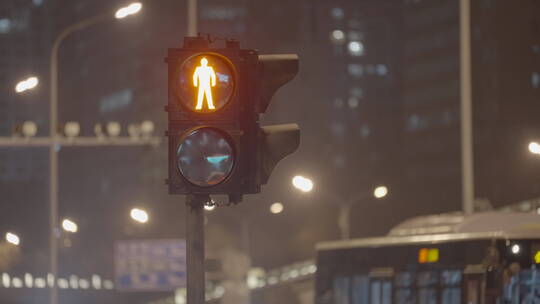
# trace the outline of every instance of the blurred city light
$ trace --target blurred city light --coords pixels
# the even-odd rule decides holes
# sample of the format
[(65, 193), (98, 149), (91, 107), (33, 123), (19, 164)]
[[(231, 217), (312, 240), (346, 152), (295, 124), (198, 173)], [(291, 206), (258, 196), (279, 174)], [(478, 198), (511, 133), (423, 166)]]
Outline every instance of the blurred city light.
[(68, 219), (64, 219), (62, 222), (62, 226), (63, 230), (64, 230), (68, 232), (75, 233), (78, 231), (78, 227), (76, 223)]
[(94, 130), (96, 137), (103, 138), (105, 136), (104, 132), (103, 127), (102, 125), (98, 123), (99, 124), (95, 124), (94, 129)]
[(147, 120), (142, 122), (140, 128), (140, 132), (141, 132), (143, 137), (149, 137), (153, 134), (155, 127), (153, 122)]
[(282, 212), (284, 209), (284, 208), (283, 204), (279, 202), (274, 202), (270, 207), (270, 212), (274, 214), (278, 214)]
[(22, 125), (22, 129), (21, 131), (23, 136), (28, 137), (32, 137), (36, 135), (38, 130), (37, 125), (35, 122), (31, 121), (25, 121)]
[(331, 34), (331, 39), (333, 43), (338, 44), (343, 44), (345, 41), (345, 35), (343, 31), (339, 30), (333, 30)]
[(205, 203), (204, 208), (206, 211), (211, 211), (215, 209), (216, 207), (216, 205), (214, 204), (206, 204)]
[(130, 15), (133, 15), (139, 12), (142, 8), (142, 4), (139, 2), (135, 2), (126, 7), (123, 7), (117, 10), (115, 14), (115, 18), (120, 19), (124, 18)]
[(529, 143), (528, 148), (531, 153), (540, 155), (540, 144), (538, 142), (534, 142), (534, 141)]
[(378, 199), (384, 198), (388, 193), (388, 188), (385, 186), (379, 186), (375, 188), (373, 192), (373, 196)]
[(20, 239), (16, 234), (9, 232), (7, 234), (6, 232), (5, 238), (8, 243), (18, 246), (20, 243)]
[(137, 208), (132, 208), (134, 209), (131, 209), (130, 215), (132, 219), (140, 223), (147, 223), (149, 219), (148, 213), (145, 210)]
[(121, 126), (119, 122), (114, 121), (112, 122), (107, 123), (106, 127), (108, 135), (112, 137), (117, 137), (120, 135), (121, 131)]
[(39, 81), (37, 77), (33, 76), (31, 77), (30, 77), (25, 80), (18, 82), (15, 88), (15, 90), (17, 93), (21, 93), (28, 90), (35, 88), (39, 83)]
[(78, 122), (74, 122), (72, 121), (70, 122), (66, 122), (66, 123), (64, 127), (64, 131), (65, 135), (69, 138), (77, 137), (80, 133), (80, 125)]
[(348, 45), (349, 53), (353, 56), (360, 56), (364, 54), (364, 46), (361, 42), (357, 41), (350, 41)]
[(313, 188), (314, 186), (312, 180), (308, 178), (301, 176), (296, 176), (292, 179), (292, 183), (294, 187), (304, 192), (310, 192)]
[(140, 136), (141, 132), (140, 128), (138, 124), (132, 124), (134, 123), (130, 124), (129, 123), (127, 130), (129, 135), (132, 139), (136, 139)]
[(514, 244), (513, 246), (512, 244), (511, 251), (512, 253), (516, 255), (519, 254), (519, 253), (521, 249), (519, 245), (518, 244)]

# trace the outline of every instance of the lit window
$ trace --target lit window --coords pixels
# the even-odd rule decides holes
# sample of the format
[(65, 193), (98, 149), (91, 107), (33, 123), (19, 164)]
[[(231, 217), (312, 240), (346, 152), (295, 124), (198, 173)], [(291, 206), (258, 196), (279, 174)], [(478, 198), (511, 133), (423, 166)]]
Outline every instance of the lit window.
[(342, 19), (344, 16), (344, 12), (342, 8), (336, 7), (331, 10), (331, 14), (333, 18), (338, 19)]
[(352, 96), (348, 99), (348, 103), (349, 107), (353, 109), (353, 108), (357, 108), (359, 104), (359, 99), (356, 97), (352, 97)]
[(420, 129), (420, 118), (418, 115), (414, 114), (410, 116), (409, 117), (407, 123), (407, 129), (410, 131), (414, 131)]
[(386, 65), (384, 64), (378, 64), (376, 67), (376, 73), (380, 76), (384, 76), (388, 73), (388, 69)]
[(11, 28), (11, 22), (9, 19), (5, 18), (1, 19), (0, 20), (0, 34), (4, 34), (9, 33), (9, 32)]
[(348, 46), (349, 52), (352, 56), (362, 56), (364, 53), (364, 45), (359, 41), (351, 41)]
[(369, 126), (365, 125), (360, 128), (360, 136), (363, 138), (365, 138), (369, 136), (371, 132), (371, 130)]
[(363, 66), (360, 64), (354, 64), (350, 63), (352, 64), (348, 64), (347, 68), (350, 75), (354, 77), (358, 78), (362, 76), (364, 71), (363, 70)]
[(330, 36), (331, 40), (334, 44), (343, 44), (345, 41), (345, 34), (343, 31), (339, 30), (333, 30)]
[(359, 87), (354, 87), (350, 89), (350, 95), (351, 95), (360, 99), (364, 97), (363, 89)]

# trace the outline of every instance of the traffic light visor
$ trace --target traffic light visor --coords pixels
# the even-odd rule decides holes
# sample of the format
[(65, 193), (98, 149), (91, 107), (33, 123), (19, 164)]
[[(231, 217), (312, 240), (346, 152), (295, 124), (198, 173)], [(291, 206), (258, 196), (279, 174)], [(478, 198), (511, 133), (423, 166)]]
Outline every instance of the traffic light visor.
[(228, 135), (223, 132), (213, 128), (203, 127), (192, 131), (182, 138), (178, 146), (177, 153), (177, 165), (180, 172), (186, 180), (195, 185), (202, 187), (208, 187), (220, 184), (227, 179), (233, 168), (235, 160), (235, 154)]
[(175, 75), (175, 82), (176, 92), (181, 103), (189, 110), (198, 113), (211, 113), (219, 110), (226, 106), (233, 96), (236, 85), (235, 72), (234, 67), (228, 59), (220, 55), (209, 53), (201, 53), (188, 58), (181, 64)]

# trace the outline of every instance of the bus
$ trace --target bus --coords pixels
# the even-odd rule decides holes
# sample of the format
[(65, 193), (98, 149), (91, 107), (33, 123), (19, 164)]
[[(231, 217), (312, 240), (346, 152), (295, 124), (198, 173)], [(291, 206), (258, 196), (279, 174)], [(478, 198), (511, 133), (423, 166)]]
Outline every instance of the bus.
[(540, 216), (536, 213), (527, 213), (491, 211), (466, 216), (456, 213), (412, 218), (393, 228), (387, 236), (381, 237), (335, 241), (317, 244), (317, 271), (315, 281), (315, 304), (442, 304), (540, 303), (540, 272), (537, 267), (540, 263)]

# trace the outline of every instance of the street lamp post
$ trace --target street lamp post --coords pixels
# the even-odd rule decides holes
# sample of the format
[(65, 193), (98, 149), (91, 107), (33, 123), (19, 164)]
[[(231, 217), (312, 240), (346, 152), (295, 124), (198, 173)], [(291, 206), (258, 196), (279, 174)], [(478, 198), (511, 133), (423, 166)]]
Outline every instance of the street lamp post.
[[(344, 199), (336, 195), (325, 193), (325, 194), (329, 200), (339, 202), (339, 207), (338, 226), (340, 230), (340, 238), (345, 240), (350, 238), (350, 210), (353, 205), (371, 198), (382, 199), (386, 197), (389, 191), (387, 187), (383, 185), (379, 185), (373, 189), (373, 193), (368, 193), (362, 192), (348, 199)], [(313, 181), (309, 178), (302, 176), (296, 176), (291, 180), (294, 187), (303, 192), (311, 192), (314, 187)]]
[[(63, 41), (72, 34), (85, 29), (89, 27), (111, 19), (112, 15), (108, 13), (92, 17), (70, 25), (60, 32), (54, 41), (50, 56), (50, 117), (49, 122), (51, 143), (49, 147), (50, 165), (50, 192), (49, 190), (50, 198), (50, 245), (50, 275), (56, 280), (58, 273), (58, 248), (57, 239), (60, 232), (58, 225), (58, 159), (59, 137), (57, 133), (58, 121), (58, 55), (60, 47)], [(135, 13), (141, 8), (140, 3), (134, 7), (133, 4), (117, 11), (116, 18), (119, 18), (118, 13), (123, 9), (122, 18)], [(50, 293), (50, 304), (58, 304), (58, 290), (56, 281), (53, 282)]]

